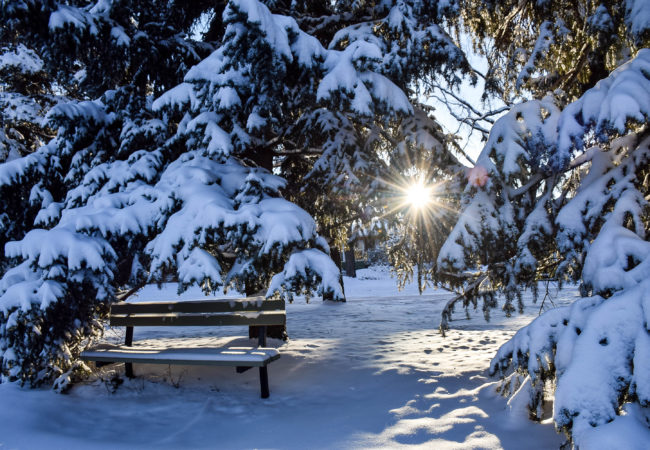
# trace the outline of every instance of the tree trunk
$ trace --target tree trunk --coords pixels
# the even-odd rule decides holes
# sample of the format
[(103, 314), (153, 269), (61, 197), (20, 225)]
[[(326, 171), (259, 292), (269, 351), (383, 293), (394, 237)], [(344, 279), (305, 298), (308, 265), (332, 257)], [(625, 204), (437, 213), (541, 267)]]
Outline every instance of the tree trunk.
[[(266, 336), (270, 338), (279, 339), (285, 341), (288, 339), (288, 333), (287, 335), (286, 325), (274, 325), (270, 326), (266, 326)], [(264, 290), (260, 290), (259, 288), (246, 284), (246, 297), (264, 295)], [(253, 339), (257, 339), (259, 336), (259, 326), (254, 326), (250, 325), (249, 328), (249, 338)]]
[(340, 250), (335, 246), (330, 249), (330, 256), (333, 262), (334, 262), (340, 271), (342, 268), (342, 260)]
[[(344, 287), (341, 269), (342, 269), (342, 264), (341, 253), (338, 247), (334, 246), (330, 248), (330, 256), (332, 260), (336, 265), (339, 270), (339, 281), (342, 288)], [(334, 300), (333, 293), (328, 292), (323, 294), (323, 301), (327, 300), (332, 301)], [(344, 296), (342, 302), (346, 301)], [(332, 242), (329, 239), (328, 242)], [(343, 292), (343, 293), (345, 297), (345, 292)]]
[(345, 251), (345, 271), (347, 276), (352, 277), (356, 277), (355, 260), (354, 249), (352, 248)]
[[(288, 340), (288, 336), (285, 325), (273, 325), (269, 326), (266, 326), (266, 337), (286, 341)], [(257, 339), (259, 335), (259, 326), (249, 326), (249, 339)]]

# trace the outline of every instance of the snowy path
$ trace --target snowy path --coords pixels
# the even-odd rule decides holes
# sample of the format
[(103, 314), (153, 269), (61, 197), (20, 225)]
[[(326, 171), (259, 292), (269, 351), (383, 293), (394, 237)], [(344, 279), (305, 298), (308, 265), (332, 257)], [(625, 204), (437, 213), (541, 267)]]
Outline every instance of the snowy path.
[[(124, 383), (113, 395), (108, 384), (100, 380), (78, 386), (66, 397), (47, 390), (25, 390), (9, 384), (0, 385), (0, 448), (203, 448), (370, 448), (374, 447), (471, 448), (557, 448), (563, 441), (550, 424), (539, 425), (525, 420), (525, 414), (506, 414), (506, 401), (494, 393), (494, 382), (484, 372), (497, 347), (540, 309), (532, 304), (529, 315), (506, 319), (498, 313), (487, 324), (480, 313), (470, 320), (459, 320), (447, 338), (441, 338), (436, 329), (441, 309), (450, 294), (437, 290), (421, 296), (414, 295), (412, 287), (398, 294), (391, 279), (364, 280), (346, 280), (348, 304), (324, 304), (319, 299), (307, 304), (301, 299), (287, 307), (290, 342), (271, 341), (281, 348), (282, 358), (269, 366), (271, 397), (266, 402), (259, 399), (257, 371), (237, 375), (232, 368), (174, 367), (170, 373), (168, 366), (136, 366), (136, 373), (147, 377)], [(210, 335), (200, 328), (136, 329), (136, 340), (161, 336), (172, 341), (193, 339), (195, 344), (234, 341), (243, 331), (234, 327), (232, 336), (224, 336), (221, 328)], [(149, 290), (139, 298), (150, 299), (174, 293)], [(575, 293), (563, 292), (559, 300), (566, 301)]]

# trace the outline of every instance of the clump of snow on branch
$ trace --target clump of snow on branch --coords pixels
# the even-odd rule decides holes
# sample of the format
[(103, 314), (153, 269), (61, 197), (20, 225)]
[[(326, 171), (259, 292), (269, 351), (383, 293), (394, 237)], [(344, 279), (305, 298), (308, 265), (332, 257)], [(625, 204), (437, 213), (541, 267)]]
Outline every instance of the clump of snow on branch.
[(650, 98), (644, 94), (650, 91), (650, 49), (641, 49), (635, 58), (614, 70), (609, 77), (598, 82), (595, 87), (589, 90), (579, 99), (566, 107), (563, 112), (559, 127), (558, 150), (556, 158), (561, 164), (565, 164), (570, 157), (573, 148), (582, 148), (582, 138), (587, 128), (594, 129), (598, 137), (605, 138), (613, 132), (623, 134), (627, 131), (629, 121), (642, 123), (650, 117)]
[(29, 49), (20, 43), (16, 48), (12, 50), (8, 49), (0, 55), (0, 70), (4, 71), (11, 68), (20, 72), (32, 74), (40, 72), (43, 68), (43, 61), (33, 50)]

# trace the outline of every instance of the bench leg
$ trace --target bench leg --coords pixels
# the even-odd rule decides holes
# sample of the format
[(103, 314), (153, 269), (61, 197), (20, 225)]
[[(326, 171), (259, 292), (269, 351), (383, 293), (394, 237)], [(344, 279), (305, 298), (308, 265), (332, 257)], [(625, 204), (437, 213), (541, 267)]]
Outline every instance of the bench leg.
[(133, 364), (131, 363), (125, 363), (125, 374), (127, 378), (133, 378), (135, 377), (133, 369)]
[(267, 398), (269, 397), (269, 393), (268, 376), (267, 367), (260, 367), (259, 370), (260, 376), (261, 394), (261, 398)]
[[(127, 327), (126, 330), (125, 345), (130, 347), (131, 345), (132, 347), (133, 335), (133, 327)], [(125, 374), (127, 378), (134, 378), (133, 365), (132, 363), (125, 363)]]

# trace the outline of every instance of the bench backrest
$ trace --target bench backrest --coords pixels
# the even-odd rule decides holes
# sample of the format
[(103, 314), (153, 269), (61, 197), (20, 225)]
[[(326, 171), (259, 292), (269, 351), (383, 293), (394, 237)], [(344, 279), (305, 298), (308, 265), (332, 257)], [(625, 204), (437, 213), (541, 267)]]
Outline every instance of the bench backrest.
[(286, 324), (285, 300), (264, 300), (264, 297), (249, 297), (242, 299), (229, 299), (171, 302), (116, 303), (111, 306), (110, 321), (110, 326), (220, 326), (251, 325), (266, 326)]

